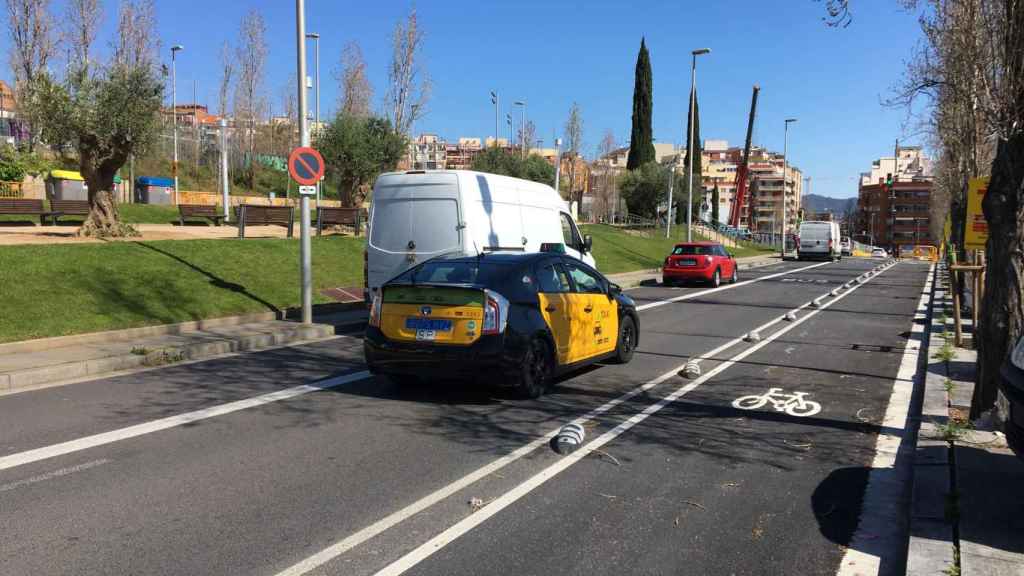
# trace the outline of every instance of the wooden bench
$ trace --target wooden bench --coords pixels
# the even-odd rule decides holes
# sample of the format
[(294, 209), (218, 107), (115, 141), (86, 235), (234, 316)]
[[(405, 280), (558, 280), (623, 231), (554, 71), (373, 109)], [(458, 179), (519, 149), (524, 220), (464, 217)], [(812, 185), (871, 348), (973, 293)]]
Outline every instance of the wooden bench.
[(244, 204), (236, 207), (236, 217), (238, 224), (239, 238), (245, 238), (245, 226), (250, 225), (279, 225), (287, 228), (289, 238), (293, 237), (294, 219), (294, 207), (284, 207)]
[(39, 199), (22, 199), (0, 198), (0, 214), (7, 215), (14, 215), (37, 216), (40, 218), (40, 225), (45, 224), (45, 219), (51, 216), (52, 212), (47, 211), (44, 207), (43, 200)]
[(360, 236), (363, 209), (358, 208), (317, 207), (317, 235), (320, 236), (325, 226), (338, 225), (348, 225), (353, 227), (356, 237)]
[(86, 217), (89, 215), (91, 208), (89, 201), (85, 200), (50, 200), (50, 206), (51, 210), (50, 214), (51, 224), (56, 225), (58, 220), (62, 216), (82, 216)]
[(205, 218), (213, 222), (215, 226), (220, 226), (225, 217), (220, 206), (213, 205), (179, 204), (179, 224), (184, 227), (186, 218)]

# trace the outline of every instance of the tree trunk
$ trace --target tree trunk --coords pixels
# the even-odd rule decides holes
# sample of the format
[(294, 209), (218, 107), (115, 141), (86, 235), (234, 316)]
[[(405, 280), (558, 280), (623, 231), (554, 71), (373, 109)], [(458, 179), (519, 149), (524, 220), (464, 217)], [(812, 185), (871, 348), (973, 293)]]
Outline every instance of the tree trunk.
[(1011, 352), (1021, 334), (1024, 320), (1024, 287), (1021, 282), (1024, 271), (1024, 229), (1021, 225), (1024, 218), (1024, 134), (1019, 133), (1000, 143), (993, 164), (990, 184), (983, 202), (983, 209), (989, 228), (989, 237), (986, 248), (986, 268), (984, 294), (979, 319), (980, 326), (975, 327), (978, 351), (977, 362), (977, 382), (972, 400), (971, 418), (976, 418), (994, 405), (997, 395), (1000, 367)]
[(139, 236), (138, 231), (130, 225), (121, 222), (113, 190), (115, 170), (101, 165), (98, 169), (86, 165), (88, 154), (83, 154), (82, 173), (89, 188), (90, 212), (77, 235), (84, 237), (130, 237)]

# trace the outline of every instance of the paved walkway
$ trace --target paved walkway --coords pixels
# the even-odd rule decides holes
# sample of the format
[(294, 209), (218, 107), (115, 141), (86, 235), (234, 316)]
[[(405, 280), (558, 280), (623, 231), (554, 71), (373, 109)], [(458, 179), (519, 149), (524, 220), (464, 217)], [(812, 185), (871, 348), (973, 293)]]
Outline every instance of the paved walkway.
[[(35, 225), (18, 225), (0, 221), (0, 245), (71, 243), (91, 243), (109, 241), (92, 238), (80, 238), (75, 235), (79, 227), (75, 225), (41, 226)], [(198, 239), (238, 238), (238, 229), (234, 226), (191, 225), (181, 226), (173, 224), (135, 224), (136, 229), (141, 233), (142, 237), (128, 238), (124, 240), (175, 240)], [(251, 226), (246, 226), (246, 238), (282, 238), (287, 236), (287, 229), (281, 226)], [(294, 234), (297, 239), (299, 232), (296, 224)]]
[[(976, 350), (953, 347), (953, 359), (945, 360), (942, 350), (947, 338), (952, 346), (952, 301), (947, 290), (949, 276), (940, 267), (931, 317), (931, 339), (921, 407), (921, 423), (916, 444), (907, 575), (955, 573), (965, 576), (1004, 576), (1024, 574), (1024, 499), (1020, 490), (1024, 483), (1024, 460), (1017, 458), (1008, 448), (1005, 435), (984, 418), (972, 424), (973, 429), (962, 428), (970, 408), (975, 378)], [(953, 572), (956, 563), (956, 549), (959, 553), (959, 571)]]

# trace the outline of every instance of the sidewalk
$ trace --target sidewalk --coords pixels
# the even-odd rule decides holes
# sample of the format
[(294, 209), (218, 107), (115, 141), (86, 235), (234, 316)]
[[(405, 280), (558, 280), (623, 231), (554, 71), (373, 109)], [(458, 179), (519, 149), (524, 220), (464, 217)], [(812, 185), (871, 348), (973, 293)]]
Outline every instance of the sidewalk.
[(0, 396), (7, 394), (94, 378), (124, 370), (154, 367), (184, 361), (318, 340), (334, 336), (339, 328), (365, 323), (366, 309), (360, 304), (339, 311), (338, 307), (314, 317), (315, 324), (307, 325), (269, 313), (256, 314), (185, 323), (16, 342), (0, 345)]
[(976, 353), (973, 349), (953, 347), (952, 301), (948, 291), (948, 274), (941, 266), (937, 272), (931, 319), (929, 353), (915, 459), (907, 569), (907, 575), (955, 573), (964, 576), (1024, 575), (1024, 498), (1020, 492), (1024, 483), (1024, 460), (1019, 459), (1008, 449), (1003, 432), (992, 430), (983, 419), (973, 424), (967, 421), (974, 385)]
[[(39, 244), (50, 244), (54, 243), (73, 244), (105, 242), (112, 239), (82, 238), (75, 236), (79, 226), (75, 225), (46, 226), (32, 225), (13, 225), (3, 222), (0, 226), (0, 245)], [(132, 224), (142, 236), (123, 239), (130, 241), (207, 239), (233, 239), (238, 237), (238, 228), (231, 224), (220, 226), (188, 224), (184, 226), (173, 224)], [(261, 226), (251, 225), (246, 227), (246, 238), (287, 238), (287, 229), (281, 226)], [(331, 228), (330, 233), (337, 234), (337, 229)], [(345, 234), (351, 234), (351, 230), (345, 227)], [(298, 238), (298, 225), (294, 236)]]
[[(609, 280), (619, 285), (624, 289), (628, 289), (642, 286), (657, 285), (661, 278), (661, 268), (606, 275)], [(741, 270), (759, 267), (777, 263), (781, 261), (778, 255), (774, 255), (742, 257), (737, 259), (738, 267)]]

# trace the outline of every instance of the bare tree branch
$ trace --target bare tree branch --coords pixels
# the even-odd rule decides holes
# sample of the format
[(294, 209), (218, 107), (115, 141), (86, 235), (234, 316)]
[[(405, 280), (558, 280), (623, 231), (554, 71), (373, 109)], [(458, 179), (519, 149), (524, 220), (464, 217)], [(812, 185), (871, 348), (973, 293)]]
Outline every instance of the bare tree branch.
[(396, 23), (393, 35), (393, 51), (388, 73), (388, 88), (385, 99), (387, 116), (400, 134), (408, 135), (415, 121), (424, 115), (430, 94), (430, 82), (420, 63), (423, 38), (423, 33), (419, 28), (416, 10), (412, 9), (405, 22)]
[(341, 54), (340, 69), (337, 76), (339, 83), (339, 109), (343, 114), (361, 117), (366, 117), (370, 115), (370, 103), (372, 99), (372, 87), (366, 74), (366, 64), (364, 60), (362, 51), (358, 43), (353, 41), (346, 44)]

